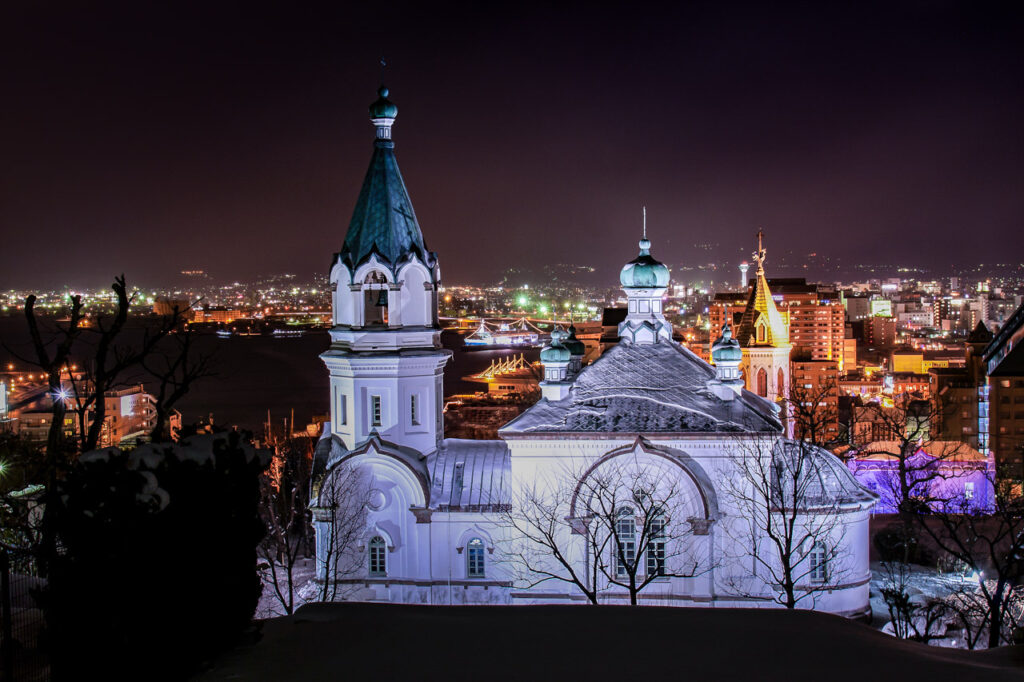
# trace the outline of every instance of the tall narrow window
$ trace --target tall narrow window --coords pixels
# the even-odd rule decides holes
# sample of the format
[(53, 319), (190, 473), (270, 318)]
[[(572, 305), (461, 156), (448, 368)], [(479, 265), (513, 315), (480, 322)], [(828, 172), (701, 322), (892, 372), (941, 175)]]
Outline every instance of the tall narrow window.
[(651, 521), (649, 533), (650, 538), (647, 549), (647, 575), (665, 576), (665, 521), (663, 516), (659, 515)]
[(410, 413), (411, 423), (414, 425), (419, 425), (420, 423), (419, 419), (418, 404), (418, 397), (415, 393), (410, 396)]
[(614, 561), (615, 570), (618, 577), (627, 577), (628, 569), (634, 565), (636, 556), (635, 535), (636, 529), (632, 509), (627, 507), (621, 510), (618, 515), (615, 526), (616, 541), (613, 550), (615, 552)]
[(767, 397), (768, 391), (768, 379), (766, 370), (764, 368), (760, 368), (757, 373), (757, 394), (763, 397)]
[(371, 397), (371, 417), (372, 419), (371, 426), (382, 426), (382, 411), (381, 396), (375, 395)]
[(347, 424), (347, 406), (346, 395), (342, 392), (339, 391), (337, 405), (337, 416), (339, 425), (343, 426)]
[(474, 538), (467, 543), (467, 577), (472, 578), (481, 578), (485, 577), (485, 571), (484, 544), (480, 538)]
[(827, 579), (827, 555), (825, 543), (819, 541), (814, 543), (810, 555), (810, 571), (809, 575), (811, 583), (824, 583)]
[(369, 576), (386, 576), (387, 572), (386, 559), (387, 550), (385, 541), (379, 536), (374, 536), (369, 543)]

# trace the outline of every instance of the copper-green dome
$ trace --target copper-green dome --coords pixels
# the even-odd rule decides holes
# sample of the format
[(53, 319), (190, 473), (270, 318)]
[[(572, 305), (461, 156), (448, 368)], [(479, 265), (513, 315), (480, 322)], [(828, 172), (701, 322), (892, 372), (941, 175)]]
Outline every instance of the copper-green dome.
[(722, 329), (721, 335), (712, 346), (712, 359), (716, 364), (722, 361), (729, 361), (738, 362), (742, 360), (742, 350), (738, 341), (733, 338), (730, 326), (727, 323)]
[(620, 282), (624, 288), (662, 288), (667, 287), (670, 277), (668, 268), (650, 255), (651, 242), (644, 237), (639, 243), (640, 251), (638, 257), (626, 264), (620, 274)]
[(547, 363), (568, 362), (570, 359), (570, 351), (562, 342), (567, 337), (564, 331), (556, 329), (552, 332), (550, 343), (541, 350), (540, 355), (541, 362), (547, 364)]
[(574, 325), (570, 325), (568, 329), (568, 337), (563, 343), (573, 356), (584, 356), (586, 351), (585, 344), (576, 337), (576, 329)]
[(396, 118), (397, 114), (397, 106), (387, 99), (389, 92), (388, 88), (382, 85), (378, 91), (379, 98), (369, 106), (370, 119), (383, 118)]

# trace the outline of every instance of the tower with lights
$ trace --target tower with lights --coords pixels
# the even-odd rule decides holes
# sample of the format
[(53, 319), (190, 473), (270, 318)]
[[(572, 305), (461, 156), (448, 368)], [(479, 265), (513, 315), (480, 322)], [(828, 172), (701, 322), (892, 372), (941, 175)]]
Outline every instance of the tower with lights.
[(740, 263), (739, 267), (741, 274), (741, 289), (745, 291), (748, 285), (747, 273), (749, 268), (749, 264), (745, 261)]

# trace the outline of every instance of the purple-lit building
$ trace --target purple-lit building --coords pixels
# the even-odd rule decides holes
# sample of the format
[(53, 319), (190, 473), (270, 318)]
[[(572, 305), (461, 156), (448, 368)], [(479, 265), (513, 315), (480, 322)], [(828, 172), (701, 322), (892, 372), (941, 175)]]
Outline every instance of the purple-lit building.
[[(963, 443), (954, 441), (932, 441), (920, 445), (906, 461), (907, 478), (914, 481), (912, 496), (928, 501), (931, 506), (943, 506), (954, 509), (964, 508), (977, 511), (990, 509), (994, 500), (993, 482), (995, 478), (994, 459)], [(875, 514), (897, 513), (900, 494), (899, 453), (901, 444), (896, 441), (876, 441), (843, 453), (849, 468), (859, 483), (879, 495), (880, 501), (871, 511)]]

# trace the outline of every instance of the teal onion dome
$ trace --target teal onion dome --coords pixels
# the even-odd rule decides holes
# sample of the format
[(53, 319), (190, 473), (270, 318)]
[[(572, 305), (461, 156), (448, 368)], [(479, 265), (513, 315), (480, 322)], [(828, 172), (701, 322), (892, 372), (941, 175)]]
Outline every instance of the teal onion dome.
[(562, 342), (566, 337), (566, 333), (557, 329), (552, 332), (550, 343), (541, 350), (540, 359), (542, 363), (547, 363), (568, 362), (570, 359), (570, 350), (564, 346)]
[(385, 118), (396, 118), (397, 114), (397, 106), (387, 99), (389, 92), (388, 88), (382, 85), (378, 91), (379, 98), (369, 106), (370, 119)]
[(584, 343), (576, 337), (576, 329), (574, 325), (570, 325), (568, 329), (568, 338), (562, 343), (570, 352), (571, 356), (584, 356), (586, 351)]
[(620, 284), (626, 288), (662, 288), (667, 287), (670, 277), (668, 268), (650, 255), (651, 242), (645, 237), (639, 242), (640, 252), (638, 257), (626, 264), (622, 269), (620, 275)]
[(721, 335), (712, 346), (712, 359), (717, 364), (721, 361), (727, 361), (738, 362), (742, 360), (742, 350), (738, 341), (733, 338), (730, 326), (727, 323), (722, 329)]

